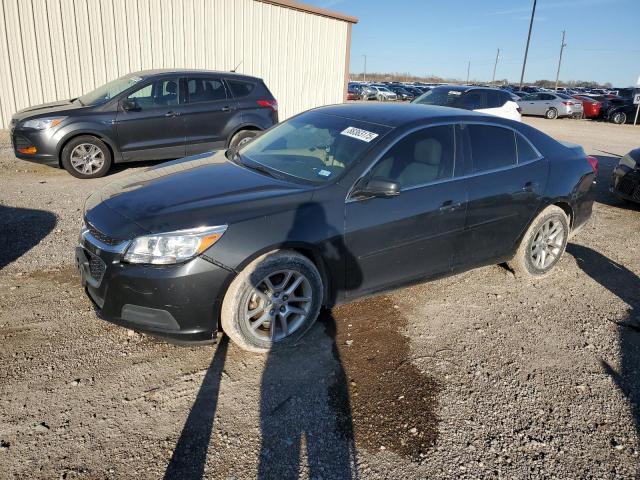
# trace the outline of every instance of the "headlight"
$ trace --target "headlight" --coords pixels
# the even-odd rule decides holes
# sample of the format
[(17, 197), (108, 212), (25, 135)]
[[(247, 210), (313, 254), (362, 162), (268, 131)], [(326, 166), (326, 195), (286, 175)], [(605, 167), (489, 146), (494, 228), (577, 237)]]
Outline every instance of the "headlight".
[(636, 162), (629, 154), (625, 154), (621, 159), (620, 158), (619, 165), (624, 165), (632, 169), (636, 168)]
[(30, 120), (25, 121), (22, 125), (22, 127), (27, 128), (31, 128), (39, 130), (47, 129), (55, 126), (61, 123), (66, 117), (57, 117), (55, 118), (42, 118)]
[(218, 241), (227, 229), (227, 225), (211, 227), (203, 227), (138, 237), (134, 239), (125, 254), (124, 261), (131, 263), (144, 264), (158, 264), (163, 265), (183, 262), (198, 255)]

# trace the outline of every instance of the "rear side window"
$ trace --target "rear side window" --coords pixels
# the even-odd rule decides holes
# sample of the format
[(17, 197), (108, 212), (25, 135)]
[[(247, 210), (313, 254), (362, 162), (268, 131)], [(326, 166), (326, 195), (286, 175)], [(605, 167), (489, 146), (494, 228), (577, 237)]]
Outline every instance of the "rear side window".
[(517, 149), (518, 163), (523, 163), (534, 160), (538, 159), (540, 156), (534, 149), (528, 141), (520, 134), (516, 134), (516, 145)]
[(462, 97), (460, 101), (459, 107), (465, 109), (471, 110), (475, 110), (479, 109), (486, 108), (486, 103), (484, 100), (484, 92), (478, 91), (470, 91), (465, 93)]
[(251, 94), (255, 87), (255, 83), (246, 81), (236, 80), (231, 80), (227, 79), (226, 81), (232, 94), (236, 98), (245, 97)]
[(426, 128), (410, 134), (396, 143), (372, 169), (371, 176), (383, 178), (397, 182), (401, 188), (423, 185), (434, 181), (452, 178), (454, 168), (455, 146), (454, 125)]
[(505, 104), (508, 99), (506, 95), (500, 92), (486, 92), (487, 100), (487, 108), (500, 108)]
[(486, 125), (472, 124), (467, 126), (471, 150), (473, 169), (474, 173), (511, 166), (517, 164), (517, 157), (515, 137), (514, 131), (504, 128)]
[(189, 78), (187, 81), (189, 97), (189, 103), (195, 103), (222, 100), (227, 98), (226, 91), (220, 79), (198, 78)]

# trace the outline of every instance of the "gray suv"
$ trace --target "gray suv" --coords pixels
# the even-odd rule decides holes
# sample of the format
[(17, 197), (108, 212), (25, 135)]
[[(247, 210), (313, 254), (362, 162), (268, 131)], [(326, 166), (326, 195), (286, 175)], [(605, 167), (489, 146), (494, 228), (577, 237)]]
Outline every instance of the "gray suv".
[(76, 178), (96, 178), (105, 175), (113, 163), (137, 161), (173, 159), (223, 148), (239, 146), (278, 122), (277, 102), (262, 79), (233, 73), (196, 70), (148, 70), (124, 76), (78, 98), (31, 107), (20, 111), (13, 116), (10, 127), (12, 144), (16, 156), (22, 159), (64, 168)]

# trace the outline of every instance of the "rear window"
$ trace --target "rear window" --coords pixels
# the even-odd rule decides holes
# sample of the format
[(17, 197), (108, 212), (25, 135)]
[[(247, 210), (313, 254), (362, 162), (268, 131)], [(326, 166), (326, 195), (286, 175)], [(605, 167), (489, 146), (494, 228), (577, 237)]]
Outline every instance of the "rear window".
[(517, 157), (515, 137), (514, 131), (504, 128), (486, 125), (471, 124), (467, 126), (472, 155), (473, 167), (473, 172), (476, 173), (510, 166), (517, 164)]
[(416, 103), (429, 105), (452, 106), (457, 102), (464, 92), (460, 90), (453, 90), (446, 88), (434, 88), (415, 99), (413, 103)]
[(509, 97), (505, 94), (501, 92), (496, 92), (486, 91), (487, 103), (487, 108), (497, 108), (501, 107), (508, 101)]
[(518, 163), (523, 163), (535, 160), (539, 158), (538, 154), (528, 141), (520, 134), (516, 134), (516, 143), (517, 149)]
[(232, 94), (236, 98), (248, 96), (255, 88), (255, 83), (246, 81), (236, 80), (227, 80), (227, 83)]

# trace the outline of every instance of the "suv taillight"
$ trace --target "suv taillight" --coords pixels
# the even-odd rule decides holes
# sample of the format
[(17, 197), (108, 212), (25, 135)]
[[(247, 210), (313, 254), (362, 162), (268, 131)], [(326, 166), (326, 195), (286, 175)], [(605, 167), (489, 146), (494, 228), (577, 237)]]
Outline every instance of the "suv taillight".
[(258, 100), (257, 103), (260, 106), (269, 108), (275, 112), (279, 111), (278, 110), (278, 104), (276, 100), (272, 100)]
[(597, 158), (596, 158), (592, 156), (587, 156), (586, 159), (592, 168), (597, 177), (599, 170), (599, 164)]

